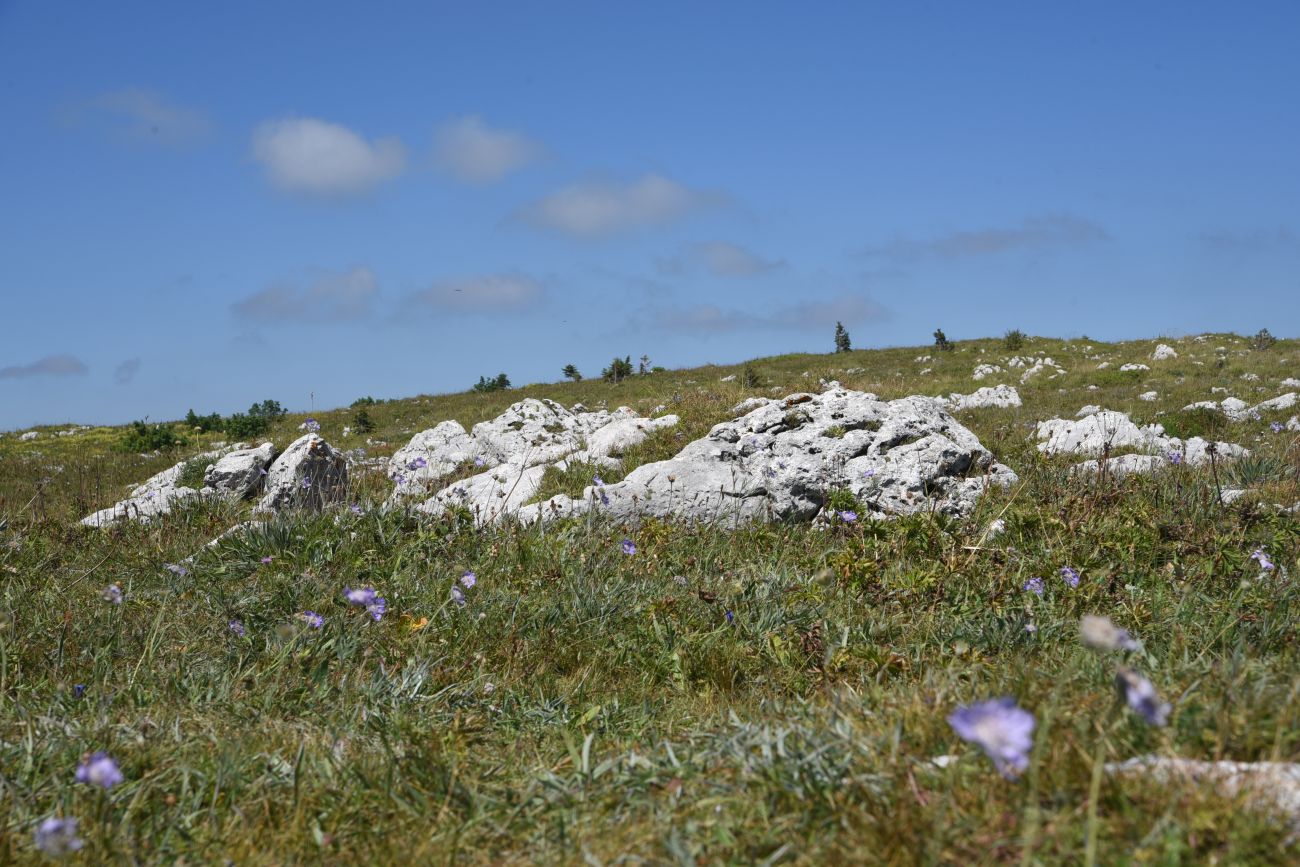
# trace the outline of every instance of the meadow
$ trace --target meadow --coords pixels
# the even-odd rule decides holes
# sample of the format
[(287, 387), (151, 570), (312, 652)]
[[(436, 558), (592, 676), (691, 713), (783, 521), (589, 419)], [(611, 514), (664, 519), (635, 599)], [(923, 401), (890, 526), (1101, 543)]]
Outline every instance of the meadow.
[[(1214, 789), (1104, 773), (1104, 764), (1150, 754), (1209, 760), (1300, 762), (1300, 595), (1295, 582), (1300, 525), (1300, 489), (1300, 433), (1284, 428), (1293, 411), (1235, 421), (1183, 405), (1233, 394), (1253, 404), (1292, 390), (1278, 383), (1300, 375), (1300, 342), (1218, 334), (1174, 340), (1177, 359), (1150, 361), (1157, 339), (1119, 343), (1033, 338), (1013, 352), (999, 338), (960, 341), (951, 352), (928, 346), (763, 358), (732, 365), (376, 402), (364, 407), (375, 430), (343, 436), (357, 421), (352, 407), (312, 413), (330, 444), (381, 459), (441, 420), (485, 421), (524, 396), (679, 414), (683, 421), (625, 454), (623, 470), (667, 457), (723, 419), (742, 398), (816, 390), (822, 377), (888, 398), (1016, 384), (1025, 405), (956, 414), (1022, 481), (987, 494), (968, 518), (926, 514), (888, 521), (752, 525), (735, 531), (657, 521), (626, 527), (593, 518), (480, 528), (455, 512), (436, 518), (378, 507), (393, 487), (381, 467), (354, 466), (349, 504), (318, 514), (281, 514), (264, 529), (203, 546), (242, 518), (248, 506), (199, 502), (152, 523), (89, 529), (76, 520), (121, 498), (125, 488), (227, 437), (185, 430), (186, 445), (151, 456), (121, 451), (122, 428), (96, 427), (59, 438), (55, 424), (30, 441), (0, 436), (0, 862), (41, 863), (35, 830), (50, 817), (76, 818), (79, 846), (69, 863), (790, 864), (1272, 864), (1298, 862), (1295, 819)], [(1205, 469), (1172, 464), (1149, 476), (1070, 475), (1075, 458), (1041, 456), (1033, 438), (1036, 421), (1073, 415), (1086, 403), (1126, 412), (1139, 422), (1246, 445), (1251, 457)], [(1008, 779), (947, 721), (959, 707), (1007, 695), (1035, 718), (1025, 771)], [(1115, 693), (1120, 662), (1140, 671), (1171, 706), (1166, 725), (1152, 725)], [(1142, 650), (1105, 655), (1079, 642), (1080, 617), (1104, 615), (1142, 641)], [(1021, 383), (1019, 369), (975, 383), (971, 369), (1015, 355), (1051, 356), (1067, 371)], [(122, 779), (109, 787), (76, 776), (94, 752), (110, 756)], [(380, 619), (344, 598), (344, 589), (370, 586), (387, 601)], [(267, 435), (281, 449), (296, 438), (307, 413), (289, 413)], [(591, 483), (555, 473), (546, 494)], [(1224, 488), (1246, 488), (1246, 496), (1224, 505)]]

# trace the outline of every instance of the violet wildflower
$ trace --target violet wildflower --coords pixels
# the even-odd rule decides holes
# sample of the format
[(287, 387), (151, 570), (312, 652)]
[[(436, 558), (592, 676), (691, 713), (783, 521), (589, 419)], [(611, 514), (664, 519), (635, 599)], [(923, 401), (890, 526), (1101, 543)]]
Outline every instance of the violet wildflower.
[(1121, 668), (1117, 671), (1116, 684), (1121, 694), (1131, 709), (1140, 715), (1149, 723), (1156, 726), (1164, 726), (1167, 722), (1171, 708), (1169, 704), (1162, 701), (1151, 682), (1132, 669)]
[(1275, 567), (1274, 563), (1269, 559), (1264, 549), (1259, 548), (1252, 553), (1250, 558), (1257, 561), (1261, 569), (1265, 571), (1273, 570)]
[(459, 580), (461, 585), (466, 589), (473, 588), (475, 585), (477, 580), (476, 575), (473, 571), (467, 570), (463, 574)]
[(876, 475), (877, 471), (875, 468), (869, 468), (862, 473), (863, 478), (870, 478)]
[(635, 543), (631, 540), (625, 538), (621, 544), (621, 548), (624, 554), (630, 556), (635, 554), (637, 549)]
[(1024, 584), (1022, 589), (1026, 592), (1031, 592), (1041, 597), (1044, 593), (1045, 587), (1045, 581), (1040, 577), (1030, 577)]
[(165, 563), (164, 568), (175, 575), (183, 577), (189, 574), (189, 570), (183, 565), (171, 563)]
[(1282, 424), (1276, 421), (1270, 422), (1270, 428), (1273, 433), (1280, 433), (1284, 429)]
[(298, 616), (311, 628), (320, 630), (323, 626), (324, 620), (322, 616), (313, 611), (308, 610), (303, 612)]
[(1174, 466), (1181, 465), (1183, 460), (1183, 456), (1181, 452), (1175, 451), (1170, 451), (1167, 456), (1169, 462)]
[(305, 490), (309, 490), (312, 486), (312, 482), (310, 477), (304, 477), (301, 483), (301, 487)]
[(344, 591), (345, 600), (351, 605), (356, 606), (368, 606), (374, 603), (378, 597), (376, 592), (373, 587), (369, 586), (362, 588), (353, 589), (345, 586)]
[(728, 624), (734, 623), (734, 612), (728, 609), (725, 613), (725, 617)]
[(596, 486), (604, 486), (605, 484), (602, 478), (598, 475), (593, 475), (593, 484)]
[(1069, 587), (1074, 588), (1078, 588), (1080, 581), (1080, 572), (1069, 566), (1065, 566), (1060, 569), (1060, 574)]
[(83, 758), (75, 773), (75, 778), (77, 782), (98, 786), (106, 790), (121, 783), (124, 778), (114, 760), (104, 752), (99, 751)]
[(35, 832), (35, 844), (37, 849), (50, 857), (59, 857), (82, 849), (83, 841), (77, 837), (78, 819), (72, 818), (49, 817), (40, 823)]
[(75, 684), (73, 688), (74, 696), (75, 698), (79, 699), (83, 697), (87, 688), (85, 684)]
[(948, 722), (959, 737), (980, 747), (993, 762), (999, 773), (1008, 778), (1015, 778), (1028, 767), (1035, 721), (1034, 716), (1017, 705), (1013, 698), (1005, 697), (960, 707), (948, 717)]
[(268, 555), (261, 558), (260, 562), (264, 565), (269, 565), (273, 562), (273, 557)]
[(485, 459), (481, 456), (476, 456), (474, 459), (474, 465), (477, 467), (483, 467), (486, 463)]
[(462, 608), (466, 606), (466, 598), (464, 593), (459, 586), (453, 584), (450, 592), (450, 596), (453, 603)]
[(838, 513), (838, 516), (843, 523), (853, 523), (857, 521), (858, 517), (857, 512), (850, 510), (843, 510)]
[(231, 619), (228, 623), (228, 627), (230, 631), (240, 638), (245, 637), (246, 633), (246, 630), (242, 622), (236, 619)]
[(309, 418), (304, 421), (300, 427), (302, 430), (313, 433), (319, 432), (321, 428), (320, 424), (313, 418)]
[(386, 599), (383, 597), (376, 597), (375, 600), (366, 606), (366, 610), (375, 622), (379, 622), (386, 611)]
[(118, 584), (114, 583), (107, 586), (101, 593), (101, 598), (114, 605), (121, 605), (123, 601), (124, 597), (122, 590)]
[(359, 503), (354, 503), (349, 507), (351, 512), (357, 516), (362, 516), (362, 509)]
[(1091, 648), (1103, 651), (1119, 650), (1138, 651), (1142, 648), (1141, 642), (1133, 637), (1129, 632), (1117, 626), (1107, 617), (1095, 615), (1085, 615), (1080, 622), (1080, 636), (1082, 643)]
[(407, 464), (407, 468), (411, 470), (415, 470), (427, 467), (427, 461), (423, 456), (419, 456)]
[(1030, 622), (1025, 624), (1024, 629), (1025, 633), (1033, 634), (1038, 631), (1038, 627), (1034, 623)]

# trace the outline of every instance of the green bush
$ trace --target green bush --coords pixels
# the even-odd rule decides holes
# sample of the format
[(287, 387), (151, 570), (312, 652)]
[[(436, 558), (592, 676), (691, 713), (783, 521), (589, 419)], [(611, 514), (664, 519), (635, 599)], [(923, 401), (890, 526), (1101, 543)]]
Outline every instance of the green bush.
[(352, 421), (352, 427), (359, 433), (370, 433), (374, 431), (375, 426), (368, 413), (365, 409), (359, 409), (354, 415)]
[(1215, 409), (1202, 407), (1193, 409), (1176, 411), (1160, 416), (1159, 421), (1168, 435), (1182, 439), (1193, 437), (1201, 437), (1208, 440), (1219, 440), (1226, 436), (1231, 423), (1223, 413)]
[(1028, 336), (1018, 329), (1012, 329), (1005, 333), (1003, 339), (1003, 348), (1007, 351), (1013, 352), (1018, 351), (1024, 347)]
[(491, 392), (510, 389), (512, 386), (507, 376), (504, 372), (493, 378), (481, 376), (478, 382), (472, 387), (472, 391), (483, 393)]
[(143, 421), (133, 421), (124, 433), (120, 442), (121, 450), (128, 452), (141, 453), (171, 450), (185, 445), (186, 441), (176, 433), (170, 424), (158, 424), (150, 425)]
[(367, 396), (356, 399), (351, 403), (350, 408), (356, 409), (356, 408), (375, 405), (379, 402), (371, 396)]
[(622, 359), (616, 357), (612, 359), (611, 364), (602, 370), (602, 377), (604, 380), (616, 383), (632, 375), (633, 370), (629, 355)]

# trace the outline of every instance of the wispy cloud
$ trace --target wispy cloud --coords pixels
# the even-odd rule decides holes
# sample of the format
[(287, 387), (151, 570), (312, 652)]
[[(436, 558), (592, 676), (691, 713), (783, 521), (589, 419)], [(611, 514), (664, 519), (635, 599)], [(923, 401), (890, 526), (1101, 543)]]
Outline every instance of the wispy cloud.
[(364, 267), (356, 267), (340, 272), (319, 271), (305, 287), (287, 283), (274, 284), (232, 305), (232, 313), (239, 319), (266, 323), (285, 322), (323, 322), (356, 320), (371, 315), (378, 290), (378, 282), (373, 272)]
[(580, 238), (597, 238), (637, 229), (667, 224), (699, 211), (728, 204), (729, 198), (722, 192), (693, 189), (660, 175), (647, 175), (635, 181), (591, 180), (563, 188), (520, 210), (515, 217), (536, 227)]
[(897, 238), (888, 243), (866, 249), (868, 255), (904, 259), (935, 257), (942, 258), (956, 258), (995, 254), (1018, 249), (1031, 249), (1075, 245), (1106, 240), (1110, 237), (1103, 227), (1088, 220), (1068, 215), (1055, 214), (1025, 218), (1018, 226), (962, 230), (928, 239)]
[(760, 312), (723, 308), (711, 303), (682, 306), (657, 306), (646, 308), (634, 320), (633, 324), (645, 324), (657, 329), (707, 334), (753, 329), (772, 330), (811, 330), (833, 326), (837, 321), (852, 324), (887, 320), (890, 316), (888, 309), (867, 296), (859, 294), (846, 294), (823, 301), (805, 302)]
[(1204, 232), (1197, 238), (1201, 243), (1213, 249), (1231, 252), (1259, 252), (1273, 249), (1300, 248), (1300, 236), (1287, 227), (1279, 227), (1246, 231), (1237, 231), (1223, 230)]
[(715, 276), (738, 277), (753, 276), (786, 268), (788, 264), (784, 259), (769, 259), (759, 255), (740, 245), (722, 241), (710, 241), (689, 245), (679, 255), (656, 260), (656, 268), (661, 275), (672, 275), (684, 273), (698, 267)]
[(291, 194), (324, 199), (348, 198), (366, 194), (403, 171), (406, 164), (406, 151), (399, 139), (386, 138), (369, 141), (347, 127), (313, 118), (288, 118), (263, 123), (254, 132), (252, 146), (253, 157), (263, 165), (268, 179), (276, 188)]
[(31, 363), (0, 368), (0, 379), (9, 378), (17, 379), (41, 376), (80, 376), (88, 373), (88, 367), (80, 360), (68, 354), (59, 354), (45, 357)]
[(436, 282), (426, 289), (411, 296), (408, 305), (438, 312), (463, 313), (507, 313), (527, 310), (539, 303), (544, 293), (542, 285), (531, 277), (516, 273), (502, 273)]
[(66, 107), (62, 113), (65, 121), (71, 124), (87, 123), (105, 128), (108, 134), (133, 142), (173, 146), (192, 144), (207, 138), (213, 127), (211, 119), (204, 111), (168, 102), (159, 92), (146, 89), (128, 88), (105, 93), (93, 99)]
[(141, 359), (137, 357), (125, 360), (118, 365), (114, 371), (114, 379), (120, 385), (129, 384), (135, 377), (141, 366)]
[(434, 157), (436, 164), (444, 171), (461, 181), (472, 183), (487, 183), (496, 181), (538, 159), (543, 154), (543, 148), (536, 142), (517, 132), (487, 127), (480, 116), (470, 116), (449, 121), (440, 126), (435, 134)]

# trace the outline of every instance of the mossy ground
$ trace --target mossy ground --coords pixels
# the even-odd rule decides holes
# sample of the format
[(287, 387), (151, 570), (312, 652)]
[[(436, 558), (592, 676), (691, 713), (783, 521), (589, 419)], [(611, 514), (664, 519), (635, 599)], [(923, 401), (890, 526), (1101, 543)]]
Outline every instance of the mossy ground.
[[(819, 530), (803, 525), (756, 526), (733, 532), (655, 522), (632, 528), (589, 521), (477, 530), (453, 514), (436, 521), (399, 512), (287, 517), (200, 554), (183, 576), (167, 570), (242, 517), (242, 507), (197, 504), (156, 523), (94, 532), (74, 520), (121, 497), (123, 490), (217, 439), (193, 434), (185, 451), (146, 459), (114, 450), (118, 430), (100, 428), (67, 438), (0, 439), (0, 802), (0, 861), (35, 861), (30, 829), (50, 814), (81, 818), (85, 863), (826, 863), (1079, 864), (1159, 863), (1279, 864), (1299, 858), (1279, 820), (1205, 790), (1102, 777), (1093, 794), (1096, 764), (1153, 752), (1195, 758), (1300, 761), (1300, 594), (1295, 581), (1300, 522), (1266, 505), (1300, 501), (1298, 435), (1271, 431), (1268, 418), (1232, 424), (1171, 413), (1221, 387), (1252, 403), (1278, 395), (1281, 378), (1300, 375), (1300, 346), (1289, 340), (1255, 353), (1244, 339), (1217, 334), (1205, 342), (1175, 341), (1181, 356), (1133, 377), (1098, 377), (1095, 359), (1145, 361), (1156, 341), (1121, 344), (1033, 339), (1017, 354), (1049, 354), (1070, 372), (1019, 386), (1017, 375), (971, 382), (972, 367), (1006, 357), (999, 340), (963, 341), (953, 353), (914, 348), (758, 359), (750, 367), (781, 393), (814, 388), (822, 376), (890, 398), (1017, 382), (1025, 407), (962, 413), (961, 418), (1023, 483), (986, 497), (968, 520), (927, 516)], [(1182, 467), (1119, 482), (1068, 477), (1068, 460), (1041, 458), (1031, 436), (1034, 421), (1073, 414), (1085, 402), (1130, 412), (1143, 423), (1173, 418), (1252, 448), (1262, 468), (1225, 469), (1254, 479), (1260, 493), (1221, 507), (1210, 472)], [(525, 395), (679, 413), (685, 440), (698, 437), (755, 389), (718, 381), (741, 365), (658, 373), (613, 384), (587, 381), (386, 402), (367, 407), (381, 457), (440, 420), (483, 421)], [(1009, 694), (1038, 717), (1032, 765), (1020, 781), (1005, 781), (944, 722), (959, 703)], [(1145, 641), (1134, 662), (1175, 707), (1168, 727), (1154, 730), (1115, 702), (1112, 662), (1079, 646), (1076, 623), (1083, 613), (1104, 613)], [(106, 794), (72, 782), (79, 757), (100, 749), (120, 761), (126, 781)], [(389, 601), (380, 623), (342, 601), (342, 587), (372, 585)], [(672, 455), (683, 441), (660, 432), (626, 456), (627, 467)], [(352, 410), (317, 413), (325, 438), (347, 449), (364, 443), (340, 437)], [(378, 472), (355, 478), (354, 500), (379, 503), (392, 485)], [(297, 436), (301, 414), (279, 421), (270, 437), (282, 447)], [(466, 569), (478, 575), (461, 608), (450, 590)], [(1262, 546), (1278, 567), (1263, 575), (1249, 554)], [(126, 592), (120, 607), (99, 598), (109, 582)], [(1031, 575), (1047, 580), (1042, 598), (1021, 589)], [(296, 617), (305, 609), (325, 616), (319, 632)], [(984, 541), (983, 528), (1001, 516), (1006, 533)], [(1073, 590), (1058, 575), (1066, 564), (1083, 574)], [(961, 758), (941, 769), (930, 760), (951, 753)], [(583, 480), (554, 478), (557, 492)]]

